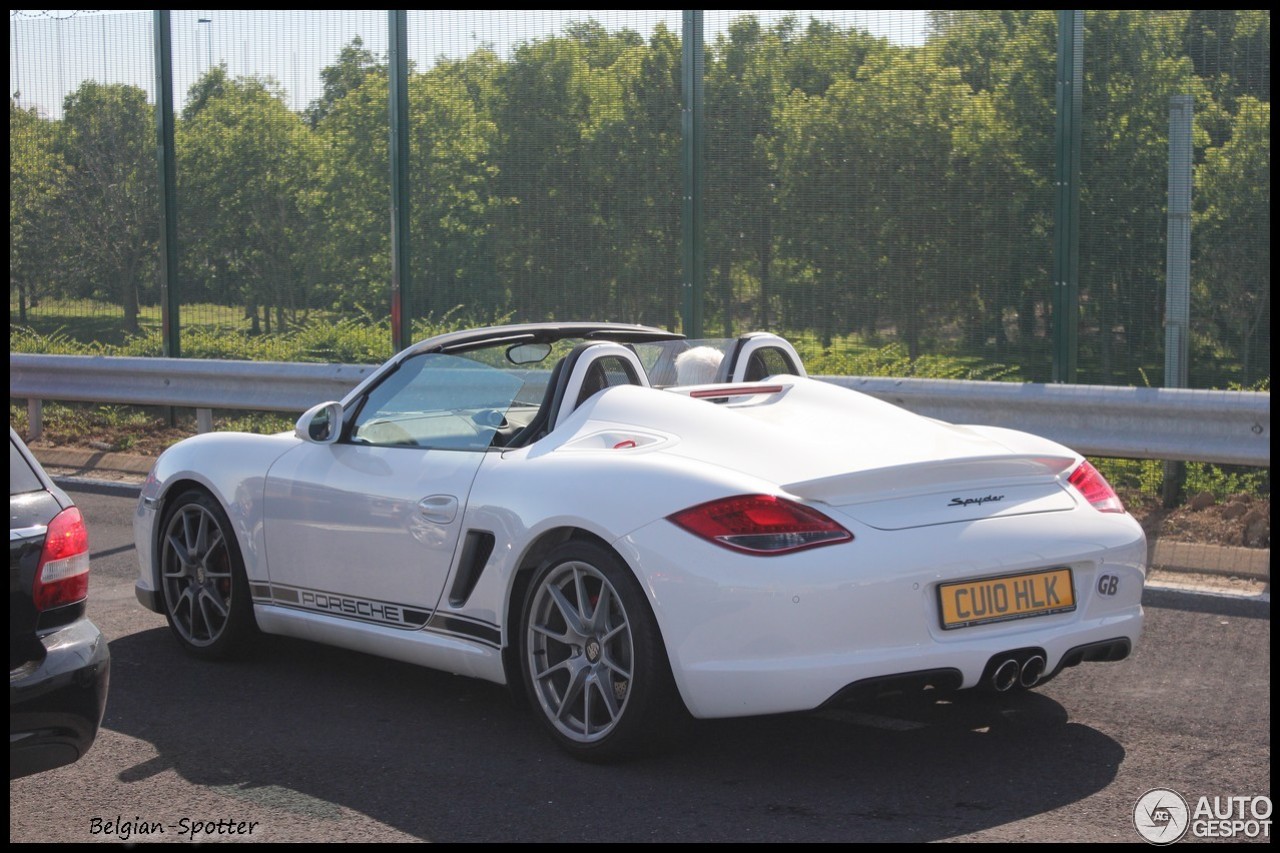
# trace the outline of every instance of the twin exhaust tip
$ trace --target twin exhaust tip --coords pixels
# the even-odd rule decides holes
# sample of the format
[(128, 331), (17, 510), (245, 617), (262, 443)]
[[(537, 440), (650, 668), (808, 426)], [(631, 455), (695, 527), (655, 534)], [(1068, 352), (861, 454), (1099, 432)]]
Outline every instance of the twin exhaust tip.
[(990, 680), (991, 687), (998, 692), (1006, 692), (1016, 686), (1030, 688), (1039, 682), (1044, 673), (1045, 659), (1042, 655), (1034, 654), (1021, 661), (1013, 657), (1006, 658), (996, 666)]

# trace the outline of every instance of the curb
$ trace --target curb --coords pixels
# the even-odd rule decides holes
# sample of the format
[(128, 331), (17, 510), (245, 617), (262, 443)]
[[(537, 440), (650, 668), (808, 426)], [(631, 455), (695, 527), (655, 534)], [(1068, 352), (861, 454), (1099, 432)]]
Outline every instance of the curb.
[(130, 498), (138, 498), (141, 493), (141, 482), (126, 480), (106, 480), (58, 474), (49, 474), (54, 483), (65, 490), (74, 490), (84, 492)]
[(1182, 573), (1196, 573), (1269, 582), (1270, 548), (1262, 549), (1171, 541), (1157, 539), (1148, 544), (1148, 564), (1153, 568)]
[[(155, 460), (151, 457), (134, 454), (90, 451), (62, 448), (30, 449), (42, 466), (60, 471), (49, 475), (60, 484), (111, 494), (137, 495)], [(1150, 569), (1181, 573), (1192, 573), (1253, 580), (1269, 584), (1270, 550), (1160, 540), (1149, 541), (1148, 562)]]

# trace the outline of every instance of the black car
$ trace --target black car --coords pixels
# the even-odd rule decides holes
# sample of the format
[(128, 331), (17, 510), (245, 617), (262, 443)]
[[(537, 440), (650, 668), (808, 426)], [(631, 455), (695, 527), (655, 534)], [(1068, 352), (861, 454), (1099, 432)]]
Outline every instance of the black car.
[(69, 764), (81, 758), (95, 741), (107, 699), (110, 664), (107, 640), (86, 616), (90, 558), (86, 525), (70, 497), (52, 482), (11, 426), (10, 433), (10, 780)]

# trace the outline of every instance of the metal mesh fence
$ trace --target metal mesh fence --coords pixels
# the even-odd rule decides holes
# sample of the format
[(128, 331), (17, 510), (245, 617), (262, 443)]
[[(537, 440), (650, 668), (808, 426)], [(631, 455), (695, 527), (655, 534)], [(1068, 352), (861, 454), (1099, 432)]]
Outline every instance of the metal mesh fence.
[[(640, 322), (716, 335), (766, 329), (792, 337), (822, 373), (856, 372), (872, 358), (910, 370), (943, 360), (953, 376), (1051, 381), (1063, 336), (1080, 383), (1217, 386), (1269, 384), (1269, 11), (1083, 11), (1073, 54), (1064, 57), (1060, 13), (1041, 9), (943, 12), (704, 12), (701, 19), (703, 66), (692, 76), (680, 11), (413, 11), (407, 17), (409, 261), (402, 304), (420, 334), (452, 324), (563, 318)], [(391, 352), (392, 256), (388, 13), (381, 11), (174, 10), (170, 16), (175, 122), (179, 319), (183, 355), (374, 362)], [(158, 355), (161, 345), (160, 185), (156, 163), (156, 19), (153, 13), (11, 13), (11, 346), (105, 346)], [(1171, 104), (1190, 97), (1188, 237), (1170, 237)], [(1187, 324), (1171, 323), (1171, 272), (1185, 258)], [(1061, 128), (1064, 85), (1080, 107), (1074, 136)], [(1185, 380), (1168, 375), (1172, 347), (1186, 347)]]

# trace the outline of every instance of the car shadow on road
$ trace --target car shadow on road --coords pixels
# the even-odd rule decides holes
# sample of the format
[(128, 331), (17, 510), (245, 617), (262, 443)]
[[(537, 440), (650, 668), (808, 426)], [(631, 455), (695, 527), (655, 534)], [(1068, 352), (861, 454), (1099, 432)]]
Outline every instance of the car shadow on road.
[(289, 819), (336, 819), (345, 808), (415, 837), (429, 841), (550, 842), (603, 841), (929, 841), (953, 838), (1059, 809), (1099, 792), (1114, 780), (1125, 751), (1115, 740), (1089, 727), (1072, 723), (1059, 703), (1032, 691), (790, 715), (700, 722), (675, 750), (612, 767), (581, 764), (561, 753), (502, 686), (300, 641), (267, 637), (252, 660), (212, 665), (185, 656), (164, 628), (127, 635), (111, 643), (115, 674), (104, 727), (154, 745), (156, 757), (118, 771), (119, 784), (132, 785), (171, 768), (191, 783), (288, 812)]

